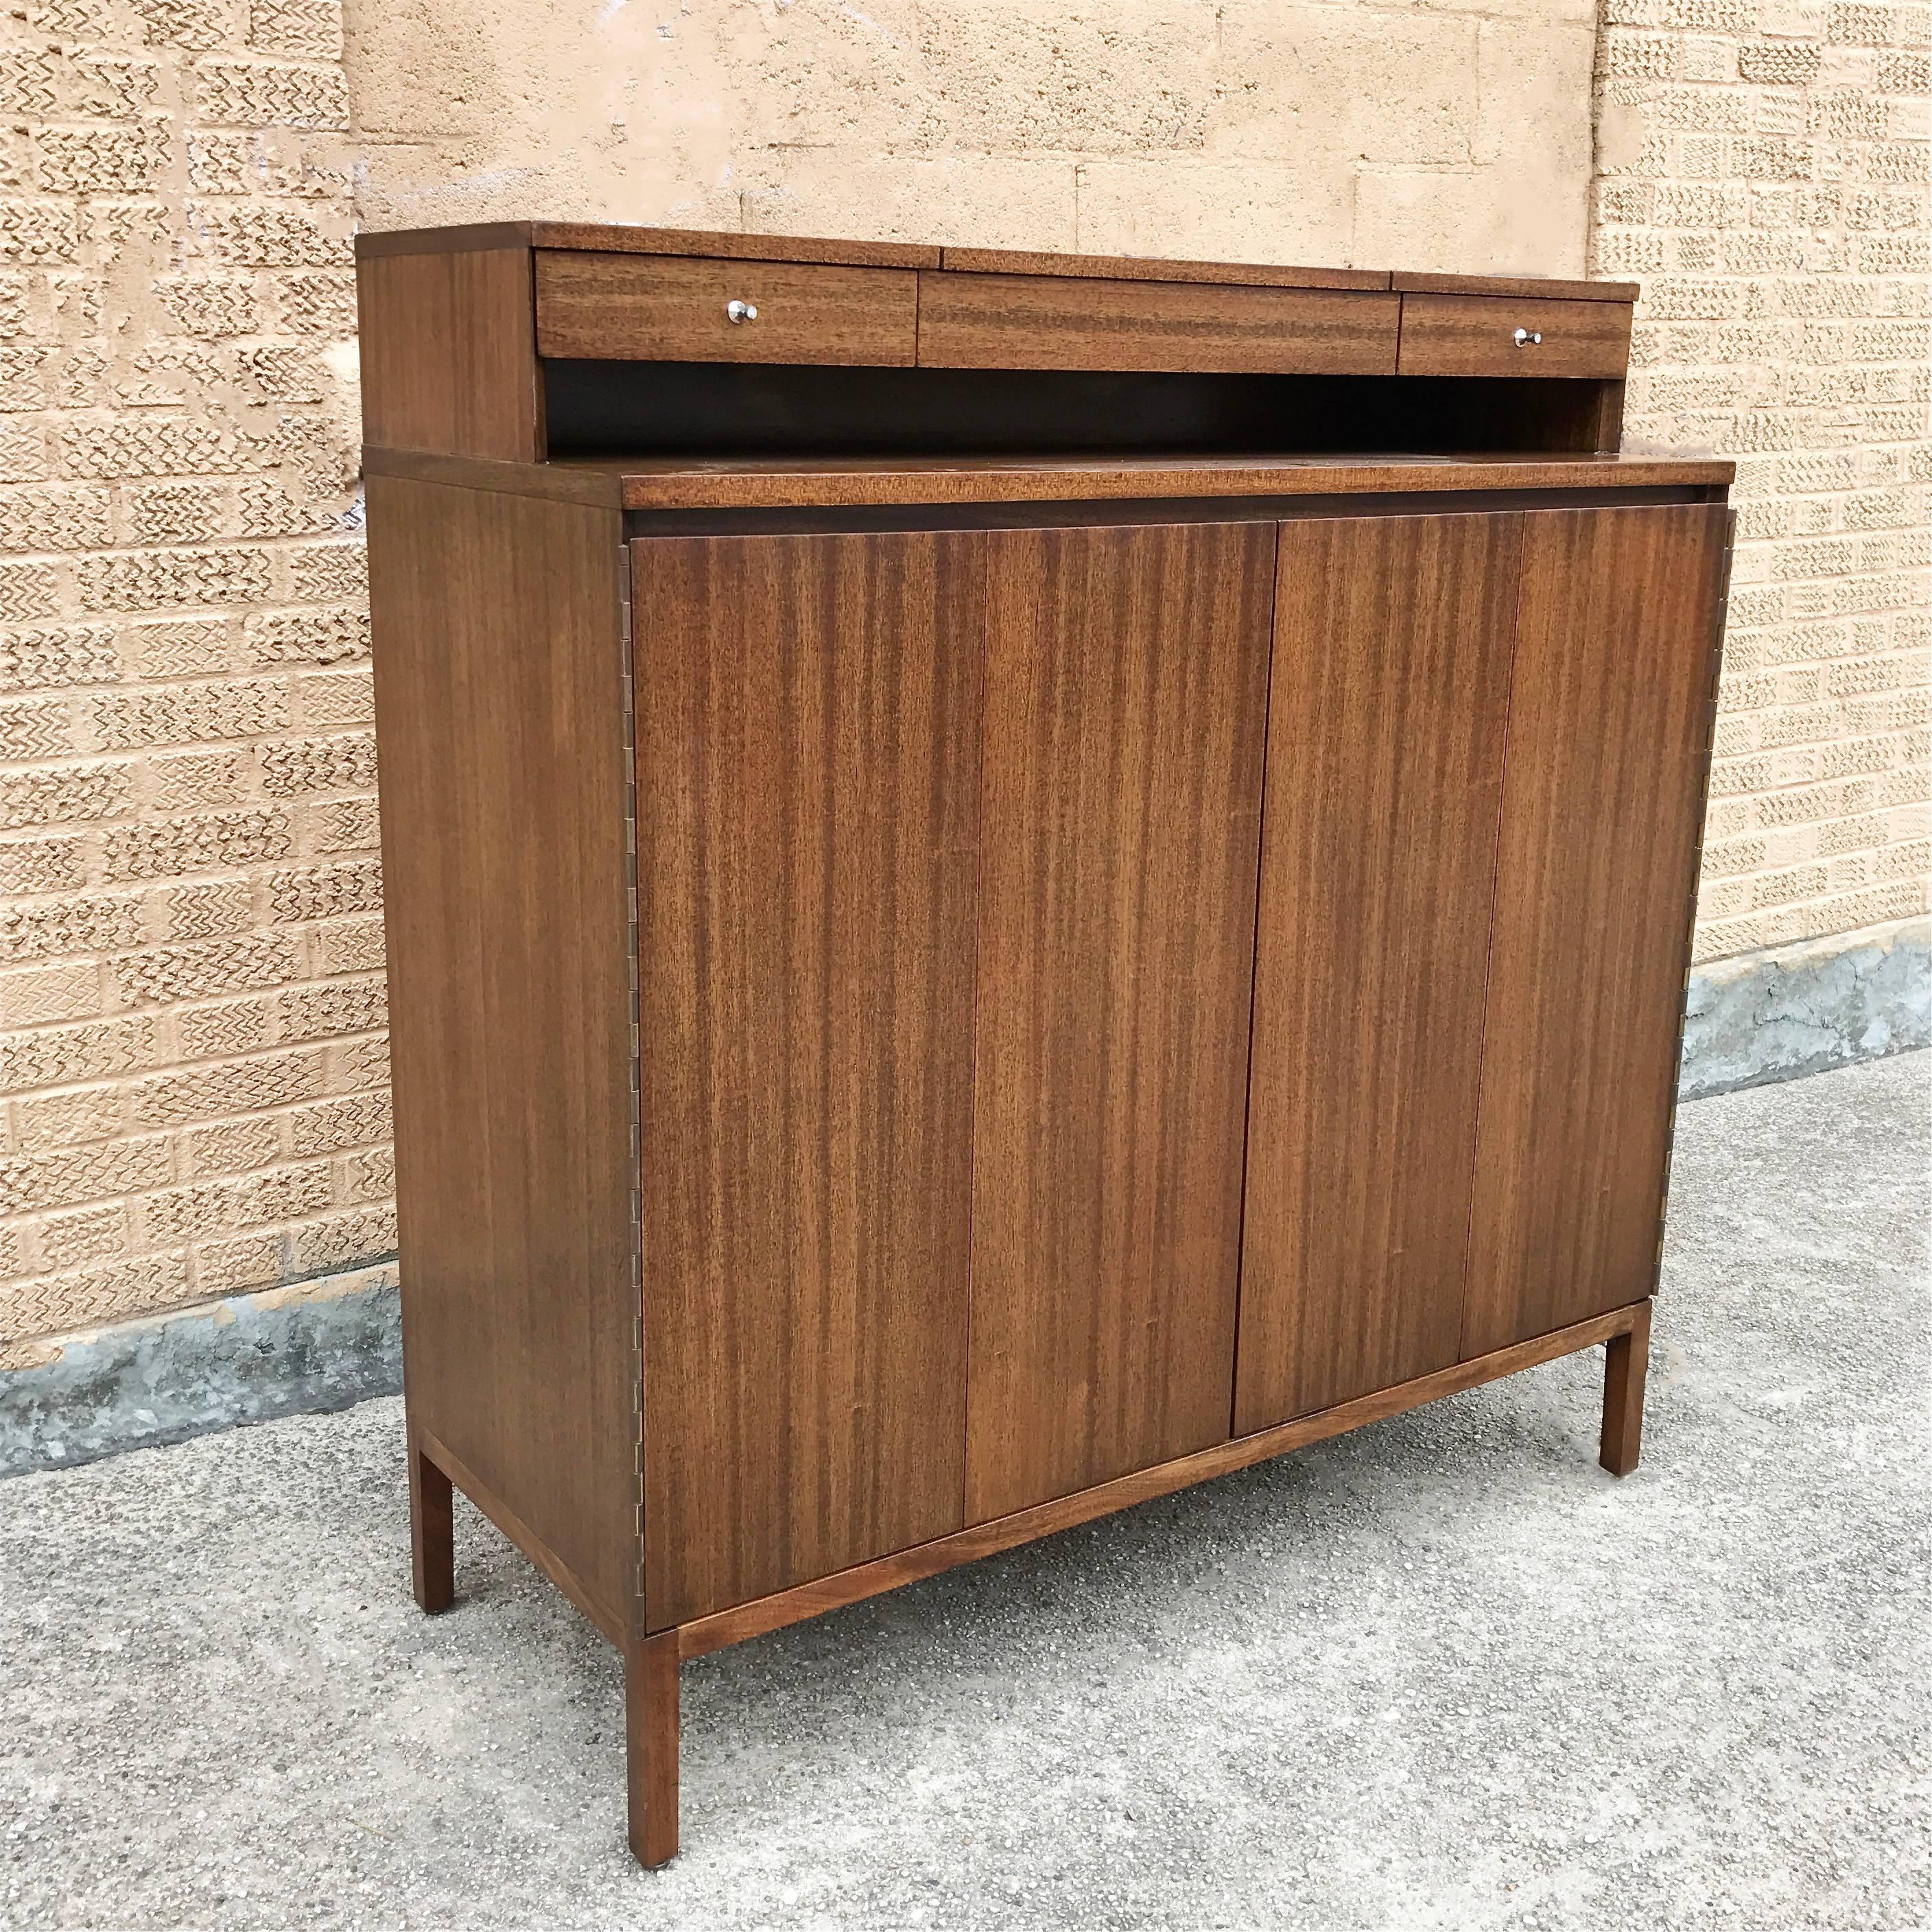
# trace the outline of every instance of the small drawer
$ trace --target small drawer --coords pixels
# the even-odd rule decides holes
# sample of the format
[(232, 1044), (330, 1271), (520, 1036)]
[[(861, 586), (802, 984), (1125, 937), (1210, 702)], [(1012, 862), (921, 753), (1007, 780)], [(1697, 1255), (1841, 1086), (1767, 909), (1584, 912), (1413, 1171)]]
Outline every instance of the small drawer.
[(915, 360), (917, 280), (915, 270), (858, 268), (538, 249), (535, 269), (538, 354), (548, 358), (910, 366)]
[(1630, 303), (1580, 300), (1414, 293), (1402, 296), (1400, 372), (1406, 375), (1622, 378), (1626, 373), (1632, 314)]
[(1395, 372), (1400, 297), (1382, 292), (940, 272), (920, 271), (919, 354), (922, 366), (980, 368), (1389, 374)]

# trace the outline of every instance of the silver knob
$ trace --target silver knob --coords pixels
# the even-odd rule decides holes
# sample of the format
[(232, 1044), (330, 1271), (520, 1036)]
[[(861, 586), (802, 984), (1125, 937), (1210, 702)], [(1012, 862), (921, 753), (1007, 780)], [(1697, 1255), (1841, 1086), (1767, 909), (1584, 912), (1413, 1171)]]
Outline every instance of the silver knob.
[(755, 305), (734, 298), (727, 302), (725, 311), (729, 321), (734, 324), (740, 324), (757, 320), (758, 311)]
[(1517, 347), (1540, 345), (1542, 339), (1540, 332), (1531, 331), (1519, 327), (1514, 332), (1514, 342)]

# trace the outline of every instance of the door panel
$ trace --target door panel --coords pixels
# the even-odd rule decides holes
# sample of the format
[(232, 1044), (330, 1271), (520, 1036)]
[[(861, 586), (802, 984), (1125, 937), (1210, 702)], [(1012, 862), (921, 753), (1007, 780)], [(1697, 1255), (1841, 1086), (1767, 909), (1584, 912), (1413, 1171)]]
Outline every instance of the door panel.
[(953, 533), (648, 540), (633, 545), (638, 800), (646, 1619), (654, 1630), (800, 1582), (961, 1526), (971, 1144), (974, 938), (984, 538)]
[(1222, 1440), (1228, 1430), (1274, 526), (1250, 524), (1004, 532), (988, 536), (974, 1235), (965, 1516), (976, 1522)]
[(1525, 518), (1522, 590), (1505, 770), (1462, 1354), (1470, 1357), (1646, 1297), (1654, 1287), (1692, 902), (1711, 734), (1716, 626), (1728, 512), (1720, 505), (1535, 512)]
[(1459, 1359), (1484, 992), (1522, 518), (1480, 514), (1292, 522), (1281, 526), (1262, 850), (1234, 1429), (1244, 1433), (1445, 1366)]

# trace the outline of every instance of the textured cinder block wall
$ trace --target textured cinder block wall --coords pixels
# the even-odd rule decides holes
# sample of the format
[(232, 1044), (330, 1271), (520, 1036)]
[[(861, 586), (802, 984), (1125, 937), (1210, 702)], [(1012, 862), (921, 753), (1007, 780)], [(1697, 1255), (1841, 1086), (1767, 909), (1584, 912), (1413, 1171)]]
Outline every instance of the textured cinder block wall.
[(1700, 908), (1698, 954), (1702, 959), (1909, 917), (1928, 905), (1928, 694), (1932, 350), (1928, 314), (1929, 9), (1840, 0), (1606, 0), (1596, 77), (1599, 121), (1592, 271), (1642, 280), (1625, 435), (1658, 446), (1718, 449), (1738, 459), (1738, 530)]
[(344, 32), (334, 0), (26, 0), (0, 21), (0, 1365), (35, 1360), (50, 1332), (353, 1265), (393, 1247), (366, 628), (357, 525), (351, 230), (536, 213), (1032, 246), (1572, 274), (1594, 267), (1652, 279), (1632, 397), (1637, 434), (1742, 454), (1747, 520), (1702, 943), (1710, 953), (1867, 921), (1922, 903), (1923, 619), (1923, 326), (1924, 10), (1659, 0), (1654, 16), (1597, 20), (1591, 0), (1476, 0), (1456, 10), (1275, 1), (746, 0), (699, 9), (631, 0), (358, 0)]
[(348, 104), (336, 14), (328, 0), (32, 0), (0, 22), (0, 1348), (12, 1339), (329, 1269), (394, 1247), (367, 626), (358, 514)]
[(349, 55), (365, 164), (362, 206), (372, 226), (560, 211), (684, 224), (1035, 248), (1580, 274), (1585, 261), (1593, 0), (1470, 0), (1453, 8), (1251, 0), (752, 0), (704, 8), (659, 4), (503, 6), (494, 0), (396, 0), (353, 10)]
[(332, 0), (34, 0), (0, 28), (5, 174), (0, 224), (0, 1363), (33, 1360), (35, 1336), (353, 1264), (393, 1249), (367, 636), (356, 506), (351, 230), (533, 212), (1030, 244), (1581, 272), (1586, 245), (1592, 21), (1586, 0), (1479, 5), (1441, 17), (1394, 8), (1124, 0), (1088, 8), (1006, 0), (810, 0), (706, 8), (409, 0), (355, 10), (347, 46)]

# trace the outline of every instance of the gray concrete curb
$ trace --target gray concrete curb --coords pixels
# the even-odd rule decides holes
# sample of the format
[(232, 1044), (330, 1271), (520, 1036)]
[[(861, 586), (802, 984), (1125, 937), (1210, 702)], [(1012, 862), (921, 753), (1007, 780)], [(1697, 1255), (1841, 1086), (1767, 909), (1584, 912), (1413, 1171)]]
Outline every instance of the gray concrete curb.
[(1679, 1098), (1689, 1100), (1783, 1079), (1932, 1043), (1932, 919), (1920, 918), (1712, 962), (1693, 971), (1687, 1006)]
[(129, 1449), (166, 1444), (237, 1424), (299, 1412), (331, 1410), (401, 1390), (401, 1360), (398, 1271), (393, 1262), (24, 1345), (8, 1352), (20, 1366), (0, 1370), (0, 1477), (76, 1465)]
[[(0, 1477), (71, 1465), (280, 1414), (338, 1408), (401, 1389), (400, 1303), (395, 1264), (388, 1262), (332, 1277), (21, 1346), (8, 1352), (17, 1366), (0, 1367)], [(1689, 994), (1680, 1096), (1689, 1100), (1932, 1043), (1932, 920), (1922, 919), (1717, 962), (1694, 973)]]

